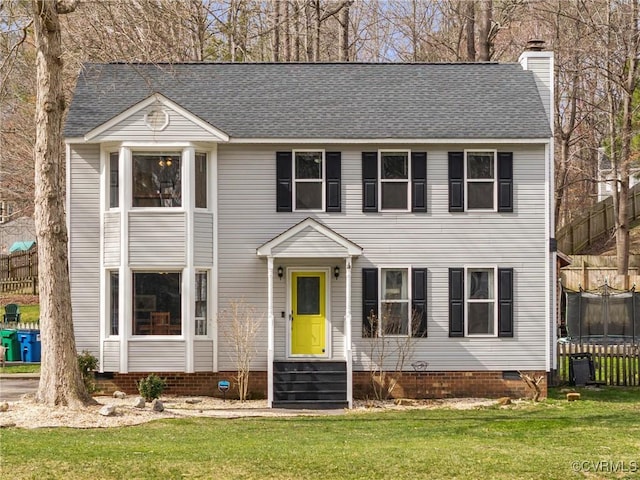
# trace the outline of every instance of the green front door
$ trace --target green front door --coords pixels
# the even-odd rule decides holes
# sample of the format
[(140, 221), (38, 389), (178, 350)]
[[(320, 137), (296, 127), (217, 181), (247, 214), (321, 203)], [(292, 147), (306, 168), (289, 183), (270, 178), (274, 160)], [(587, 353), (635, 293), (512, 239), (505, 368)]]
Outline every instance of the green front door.
[(291, 286), (292, 311), (291, 326), (291, 355), (325, 355), (326, 347), (326, 314), (325, 310), (326, 300), (325, 286), (326, 282), (326, 276), (324, 272), (293, 272)]

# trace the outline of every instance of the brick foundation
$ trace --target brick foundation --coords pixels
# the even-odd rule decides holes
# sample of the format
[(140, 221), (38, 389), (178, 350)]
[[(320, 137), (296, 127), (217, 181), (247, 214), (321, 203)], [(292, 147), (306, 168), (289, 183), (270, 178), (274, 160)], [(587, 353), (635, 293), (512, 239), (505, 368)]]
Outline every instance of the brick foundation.
[[(470, 371), (466, 372), (405, 372), (392, 392), (392, 398), (421, 398), (425, 399), (474, 397), (479, 398), (497, 398), (501, 397), (522, 398), (530, 397), (532, 394), (523, 381), (513, 374), (503, 376), (503, 371)], [(366, 372), (354, 372), (353, 384), (354, 398), (370, 398), (374, 397), (370, 374)], [(544, 379), (540, 385), (542, 393), (541, 398), (547, 397), (547, 374), (543, 371), (528, 371), (522, 373), (527, 373), (535, 377), (542, 375)]]
[[(524, 382), (512, 374), (503, 376), (502, 371), (473, 371), (469, 372), (404, 372), (392, 394), (393, 398), (429, 398), (476, 397), (495, 398), (507, 396), (513, 398), (524, 398), (532, 396)], [(209, 372), (187, 373), (171, 372), (157, 374), (167, 381), (166, 395), (192, 395), (222, 397), (222, 393), (218, 391), (217, 385), (219, 380), (228, 380), (231, 384), (231, 389), (227, 394), (227, 398), (238, 398), (234, 380), (235, 372)], [(106, 394), (110, 394), (117, 390), (133, 395), (138, 393), (136, 382), (150, 373), (136, 373), (124, 374), (114, 373), (110, 379), (107, 375), (100, 375), (97, 381), (99, 387)], [(369, 372), (353, 372), (353, 386), (354, 398), (370, 398), (374, 396)], [(249, 398), (267, 398), (267, 372), (251, 372), (249, 384)], [(527, 371), (532, 376), (544, 375), (544, 379), (540, 386), (542, 391), (541, 397), (547, 397), (547, 374), (543, 371)]]

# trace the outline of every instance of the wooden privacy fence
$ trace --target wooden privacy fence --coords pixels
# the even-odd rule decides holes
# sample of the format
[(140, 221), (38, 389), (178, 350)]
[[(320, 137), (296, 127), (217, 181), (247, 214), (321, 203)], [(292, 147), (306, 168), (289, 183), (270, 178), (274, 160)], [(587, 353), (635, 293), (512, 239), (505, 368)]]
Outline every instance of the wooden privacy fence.
[[(613, 199), (612, 197), (608, 197), (590, 207), (586, 213), (569, 224), (558, 230), (556, 234), (557, 246), (558, 250), (569, 255), (578, 253), (586, 248), (605, 234), (611, 232), (615, 226)], [(632, 224), (637, 223), (640, 215), (640, 183), (629, 189), (628, 202), (628, 221)]]
[(0, 293), (15, 292), (37, 294), (38, 262), (37, 249), (33, 248), (28, 251), (22, 251), (3, 256), (0, 256)]
[(640, 345), (631, 343), (610, 345), (580, 344), (568, 343), (570, 344), (559, 344), (557, 352), (558, 356), (558, 371), (559, 379), (563, 382), (569, 382), (569, 364), (571, 355), (579, 353), (590, 353), (594, 362), (595, 372), (595, 381), (603, 384), (615, 386), (640, 386)]

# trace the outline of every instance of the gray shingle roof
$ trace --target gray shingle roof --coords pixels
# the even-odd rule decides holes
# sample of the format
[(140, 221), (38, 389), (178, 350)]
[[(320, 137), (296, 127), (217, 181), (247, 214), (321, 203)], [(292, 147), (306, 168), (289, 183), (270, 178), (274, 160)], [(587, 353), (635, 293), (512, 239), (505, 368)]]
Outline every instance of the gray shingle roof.
[(426, 139), (487, 138), (525, 139), (550, 137), (551, 132), (532, 72), (524, 71), (519, 64), (478, 63), (460, 64), (371, 64), (349, 63), (312, 64), (260, 63), (191, 63), (187, 64), (86, 64), (80, 74), (65, 125), (65, 137), (80, 137), (157, 91), (233, 138), (342, 138), (347, 139), (422, 138)]

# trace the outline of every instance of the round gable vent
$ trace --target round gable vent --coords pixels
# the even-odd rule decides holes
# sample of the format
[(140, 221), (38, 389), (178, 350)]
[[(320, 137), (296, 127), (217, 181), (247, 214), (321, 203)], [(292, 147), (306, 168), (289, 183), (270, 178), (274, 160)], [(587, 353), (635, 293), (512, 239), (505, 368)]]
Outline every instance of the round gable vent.
[(160, 131), (164, 129), (168, 126), (169, 122), (169, 114), (164, 110), (157, 109), (153, 109), (148, 112), (145, 116), (145, 123), (151, 130), (156, 131)]

